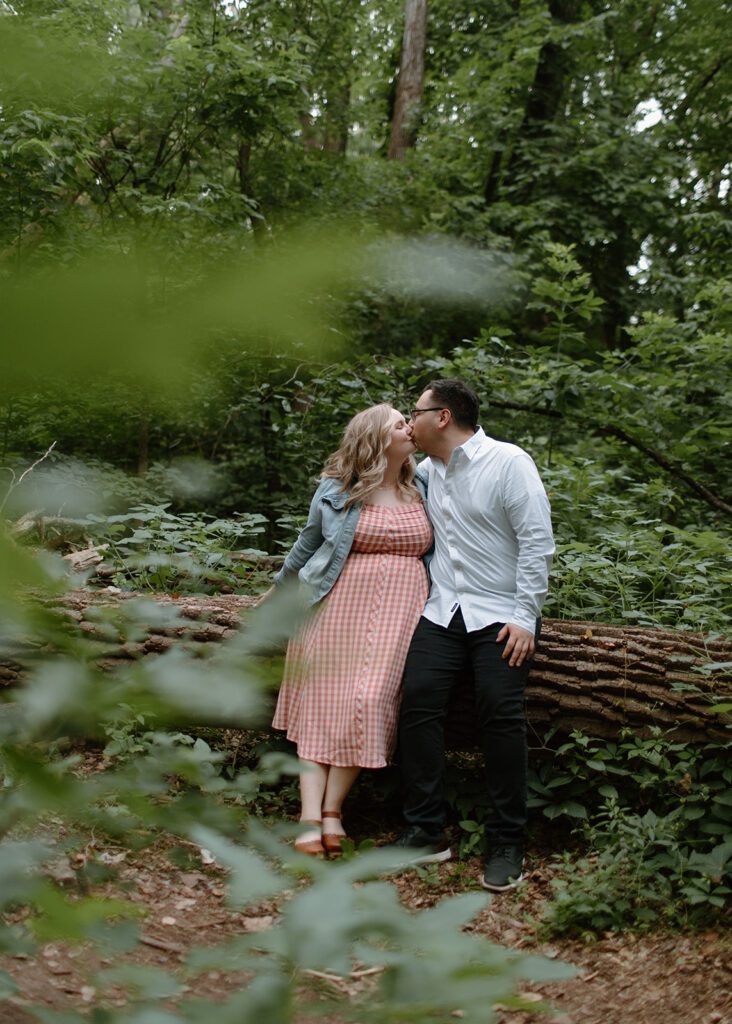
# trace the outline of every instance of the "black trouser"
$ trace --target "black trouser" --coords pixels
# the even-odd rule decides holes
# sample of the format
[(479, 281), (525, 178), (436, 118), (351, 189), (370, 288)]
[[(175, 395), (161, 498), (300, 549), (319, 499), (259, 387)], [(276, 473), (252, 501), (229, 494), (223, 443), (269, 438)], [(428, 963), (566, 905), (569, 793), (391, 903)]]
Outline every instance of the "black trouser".
[(504, 623), (494, 623), (478, 631), (467, 632), (460, 608), (445, 628), (422, 617), (413, 636), (406, 662), (400, 724), (400, 756), (405, 793), (404, 813), (408, 824), (418, 826), (431, 835), (440, 833), (444, 824), (444, 725), (451, 691), (461, 672), (471, 665), (474, 673), (478, 722), (485, 764), (486, 788), (490, 804), (486, 826), (486, 837), (490, 845), (522, 842), (527, 818), (526, 801), (527, 753), (524, 693), (529, 663), (513, 668), (501, 657), (505, 645), (495, 640)]

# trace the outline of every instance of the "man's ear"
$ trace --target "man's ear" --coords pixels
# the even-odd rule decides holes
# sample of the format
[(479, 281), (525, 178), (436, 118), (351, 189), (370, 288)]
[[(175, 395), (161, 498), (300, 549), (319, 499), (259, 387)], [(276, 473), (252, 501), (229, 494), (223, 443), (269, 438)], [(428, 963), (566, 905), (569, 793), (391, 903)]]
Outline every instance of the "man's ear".
[(451, 410), (447, 408), (440, 409), (440, 416), (438, 424), (441, 429), (444, 429), (449, 426), (449, 425), (452, 420), (452, 414)]

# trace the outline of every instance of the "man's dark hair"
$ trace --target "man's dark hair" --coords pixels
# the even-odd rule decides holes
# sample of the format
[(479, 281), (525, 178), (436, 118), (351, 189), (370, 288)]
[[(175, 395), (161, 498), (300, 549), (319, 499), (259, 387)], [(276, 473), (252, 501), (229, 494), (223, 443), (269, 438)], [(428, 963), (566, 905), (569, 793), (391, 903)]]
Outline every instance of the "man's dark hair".
[(451, 412), (455, 423), (458, 427), (475, 430), (478, 424), (479, 412), (479, 402), (475, 391), (463, 381), (455, 378), (445, 378), (432, 381), (427, 385), (426, 390), (431, 390), (435, 400), (435, 404), (448, 408)]

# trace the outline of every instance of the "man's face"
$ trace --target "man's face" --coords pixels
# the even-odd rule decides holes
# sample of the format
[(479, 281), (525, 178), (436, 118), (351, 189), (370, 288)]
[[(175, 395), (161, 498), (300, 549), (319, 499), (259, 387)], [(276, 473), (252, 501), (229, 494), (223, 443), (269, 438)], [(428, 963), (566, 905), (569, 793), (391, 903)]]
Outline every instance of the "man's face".
[(409, 425), (412, 439), (419, 449), (428, 453), (432, 450), (434, 440), (440, 435), (437, 426), (442, 408), (436, 400), (431, 390), (427, 390), (422, 394), (413, 407)]

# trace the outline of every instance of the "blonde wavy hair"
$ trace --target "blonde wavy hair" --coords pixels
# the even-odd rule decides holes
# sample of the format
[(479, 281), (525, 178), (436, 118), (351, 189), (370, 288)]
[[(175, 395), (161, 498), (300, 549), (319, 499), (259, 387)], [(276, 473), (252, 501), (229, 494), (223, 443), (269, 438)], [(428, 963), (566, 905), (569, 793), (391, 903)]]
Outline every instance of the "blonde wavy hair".
[[(346, 426), (340, 446), (328, 459), (321, 475), (341, 481), (343, 491), (350, 492), (344, 507), (349, 508), (356, 503), (368, 503), (368, 499), (382, 483), (387, 464), (386, 450), (391, 439), (393, 407), (387, 403), (381, 403), (356, 414)], [(405, 499), (412, 501), (419, 499), (419, 493), (413, 482), (417, 463), (410, 455), (400, 469), (397, 484), (397, 493)]]

